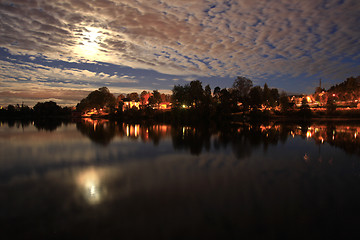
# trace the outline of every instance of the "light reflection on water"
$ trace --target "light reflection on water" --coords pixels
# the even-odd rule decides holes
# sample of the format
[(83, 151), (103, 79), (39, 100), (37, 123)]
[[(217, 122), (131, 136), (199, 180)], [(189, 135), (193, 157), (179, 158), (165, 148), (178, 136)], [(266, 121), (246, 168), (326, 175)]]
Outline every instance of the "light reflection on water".
[(3, 235), (22, 238), (26, 236), (62, 239), (70, 237), (105, 238), (189, 238), (199, 239), (257, 237), (281, 237), (306, 239), (340, 236), (344, 238), (357, 231), (360, 195), (360, 141), (358, 136), (360, 124), (261, 124), (257, 125), (241, 124), (219, 128), (214, 126), (176, 126), (152, 124), (131, 124), (106, 121), (84, 120), (66, 124), (55, 122), (56, 127), (39, 123), (0, 125), (0, 193), (0, 206), (4, 207), (0, 215)]
[(83, 192), (84, 198), (91, 204), (95, 204), (99, 203), (106, 193), (106, 192), (101, 186), (101, 179), (98, 172), (97, 172), (95, 168), (91, 168), (86, 170), (79, 173), (76, 180), (81, 192)]

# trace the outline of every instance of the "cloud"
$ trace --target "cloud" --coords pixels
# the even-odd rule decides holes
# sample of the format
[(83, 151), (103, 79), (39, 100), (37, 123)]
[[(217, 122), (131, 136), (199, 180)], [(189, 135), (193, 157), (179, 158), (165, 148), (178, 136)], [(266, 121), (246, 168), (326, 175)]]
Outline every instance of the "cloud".
[(156, 80), (161, 81), (167, 81), (167, 79), (165, 78), (156, 78)]
[(4, 98), (10, 98), (31, 99), (36, 100), (40, 98), (43, 99), (51, 99), (56, 98), (54, 99), (72, 100), (78, 102), (79, 97), (80, 99), (89, 94), (89, 91), (75, 90), (70, 90), (64, 89), (66, 90), (58, 89), (59, 90), (51, 89), (32, 89), (32, 91), (26, 90), (6, 91), (2, 91), (0, 92), (0, 96)]
[[(40, 53), (48, 59), (81, 62), (102, 62), (139, 69), (155, 70), (160, 73), (178, 76), (218, 76), (222, 77), (242, 75), (255, 79), (263, 79), (275, 75), (295, 77), (305, 75), (320, 75), (331, 78), (338, 77), (344, 78), (344, 74), (351, 74), (358, 72), (360, 47), (360, 23), (359, 16), (360, 2), (356, 0), (334, 1), (311, 0), (299, 1), (284, 0), (278, 1), (258, 1), (246, 0), (238, 1), (200, 0), (196, 1), (188, 0), (181, 1), (169, 0), (164, 1), (146, 0), (124, 0), (120, 1), (104, 0), (89, 1), (85, 0), (43, 1), (39, 0), (29, 1), (17, 0), (15, 1), (2, 1), (0, 5), (0, 15), (1, 33), (0, 46), (7, 48), (14, 54), (24, 54), (35, 55)], [(38, 74), (73, 76), (71, 83), (76, 86), (76, 76), (91, 83), (97, 78), (106, 79), (107, 83), (133, 81), (127, 78), (87, 72), (61, 71), (41, 69)], [(62, 85), (53, 81), (50, 84)]]
[(131, 91), (133, 85), (139, 82), (132, 76), (125, 75), (121, 76), (108, 74), (103, 72), (95, 72), (87, 70), (72, 68), (65, 68), (49, 67), (29, 62), (18, 62), (15, 64), (5, 61), (0, 61), (0, 77), (2, 80), (0, 83), (1, 88), (0, 95), (0, 104), (17, 103), (24, 101), (30, 102), (29, 105), (34, 105), (34, 99), (45, 100), (52, 98), (61, 99), (67, 103), (73, 105), (77, 103), (89, 93), (94, 90), (102, 86), (110, 86), (111, 91), (115, 93), (126, 92)]
[(191, 77), (187, 77), (183, 79), (184, 81), (189, 82), (194, 81), (197, 79), (195, 77), (189, 76)]

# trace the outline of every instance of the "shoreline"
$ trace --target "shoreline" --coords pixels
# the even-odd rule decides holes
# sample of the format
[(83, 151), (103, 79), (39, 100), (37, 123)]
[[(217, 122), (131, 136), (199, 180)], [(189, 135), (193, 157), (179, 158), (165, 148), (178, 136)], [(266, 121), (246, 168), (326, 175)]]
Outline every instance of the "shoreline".
[(49, 115), (21, 114), (22, 113), (8, 115), (6, 114), (0, 115), (0, 121), (55, 121), (61, 120), (66, 121), (72, 121), (86, 118), (95, 120), (98, 119), (100, 120), (105, 119), (112, 121), (127, 122), (148, 122), (184, 124), (214, 123), (245, 122), (253, 123), (274, 121), (279, 122), (355, 122), (360, 124), (360, 109), (354, 109), (350, 112), (347, 110), (338, 110), (330, 114), (322, 113), (324, 112), (310, 111), (304, 112), (300, 110), (297, 110), (285, 112), (261, 111), (257, 110), (249, 112), (238, 112), (223, 114), (212, 112), (204, 112), (193, 109), (183, 110), (179, 111), (175, 109), (174, 110), (165, 112), (160, 110), (148, 112), (142, 111), (143, 110), (116, 113), (103, 115), (89, 116), (74, 115), (72, 111), (70, 114)]

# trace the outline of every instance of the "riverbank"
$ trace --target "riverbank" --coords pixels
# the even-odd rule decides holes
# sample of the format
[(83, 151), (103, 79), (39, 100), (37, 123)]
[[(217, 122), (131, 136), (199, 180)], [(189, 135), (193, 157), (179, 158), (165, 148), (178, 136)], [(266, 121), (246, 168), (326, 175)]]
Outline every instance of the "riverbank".
[[(351, 122), (349, 121), (360, 122), (360, 109), (335, 110), (331, 113), (324, 111), (313, 111), (309, 109), (303, 110), (295, 110), (283, 112), (275, 111), (264, 111), (256, 110), (244, 112), (224, 113), (217, 111), (210, 111), (206, 109), (185, 109), (159, 110), (149, 109), (120, 111), (118, 112), (105, 115), (87, 116), (87, 118), (100, 119), (106, 119), (124, 122), (142, 122), (146, 121), (170, 124), (205, 124), (211, 122), (222, 124), (225, 124), (229, 122), (266, 122), (270, 121), (283, 122), (306, 122), (310, 121), (323, 122)], [(70, 121), (75, 118), (71, 111), (65, 114), (48, 115), (26, 114), (19, 113), (15, 114), (0, 114), (0, 120), (7, 121), (7, 120), (30, 121), (50, 121), (59, 120)], [(85, 118), (78, 114), (76, 118)]]
[(238, 118), (247, 119), (251, 121), (262, 120), (291, 121), (310, 121), (308, 120), (315, 121), (360, 121), (360, 109), (342, 110), (337, 110), (330, 113), (325, 111), (313, 111), (309, 109), (304, 110), (295, 110), (283, 112), (275, 111), (254, 111), (246, 113), (236, 113), (231, 115)]

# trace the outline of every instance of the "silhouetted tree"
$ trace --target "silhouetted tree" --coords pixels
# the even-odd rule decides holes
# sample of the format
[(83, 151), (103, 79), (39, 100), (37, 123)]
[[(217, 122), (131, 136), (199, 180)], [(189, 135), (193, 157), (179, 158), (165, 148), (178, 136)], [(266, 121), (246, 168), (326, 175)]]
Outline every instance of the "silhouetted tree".
[(49, 101), (47, 102), (42, 103), (38, 102), (33, 108), (36, 115), (41, 116), (55, 116), (61, 114), (61, 107), (54, 102), (53, 101)]
[(280, 96), (277, 88), (272, 88), (270, 91), (270, 97), (269, 102), (270, 106), (274, 107), (278, 105), (278, 103)]
[(360, 76), (356, 77), (351, 77), (346, 79), (346, 81), (331, 87), (327, 92), (330, 94), (336, 94), (336, 97), (340, 100), (351, 100), (358, 99), (360, 96)]
[(271, 93), (269, 88), (267, 84), (268, 83), (265, 83), (263, 88), (263, 92), (262, 96), (263, 98), (263, 102), (266, 104), (264, 105), (270, 106)]
[(158, 106), (158, 105), (161, 101), (161, 95), (159, 91), (157, 90), (153, 90), (153, 94), (152, 95), (149, 99), (149, 102), (150, 104)]
[(8, 105), (7, 107), (7, 111), (10, 113), (14, 113), (15, 111), (16, 110), (14, 105)]
[(204, 106), (204, 109), (208, 115), (210, 112), (211, 107), (212, 109), (213, 103), (213, 97), (212, 99), (211, 89), (209, 85), (206, 85), (205, 88), (204, 93), (204, 97), (202, 105)]
[(137, 101), (139, 101), (140, 100), (139, 95), (138, 93), (135, 92), (127, 94), (127, 96), (126, 97), (130, 99), (132, 102), (132, 100)]
[(114, 109), (116, 101), (115, 97), (110, 92), (108, 88), (106, 86), (92, 92), (85, 98), (81, 100), (81, 101), (76, 107), (78, 111), (85, 111), (94, 108), (98, 109), (98, 110), (102, 108), (107, 107), (110, 109)]
[(249, 93), (249, 102), (252, 107), (256, 108), (260, 107), (263, 101), (262, 98), (262, 90), (260, 86), (256, 86), (252, 88), (251, 89)]
[(219, 98), (220, 92), (221, 91), (220, 87), (216, 86), (218, 87), (215, 87), (213, 93), (214, 97)]
[(189, 91), (190, 87), (187, 83), (185, 86), (177, 85), (174, 86), (172, 90), (172, 101), (175, 106), (178, 105), (189, 105), (191, 104), (190, 93)]
[(225, 88), (220, 91), (220, 103), (217, 108), (217, 114), (223, 115), (226, 116), (230, 114), (234, 106), (233, 105), (234, 100), (233, 102), (232, 96), (229, 91)]
[(233, 87), (233, 96), (237, 99), (235, 100), (241, 102), (245, 103), (247, 95), (249, 94), (251, 87), (252, 89), (253, 84), (251, 80), (245, 77), (241, 77), (239, 75), (235, 81), (234, 80)]
[(190, 93), (191, 103), (195, 104), (195, 108), (196, 106), (197, 108), (202, 101), (204, 97), (204, 91), (202, 87), (202, 83), (198, 80), (195, 80), (190, 82), (190, 90), (189, 88)]
[(288, 95), (284, 92), (281, 92), (279, 100), (280, 102), (280, 106), (282, 111), (284, 112), (288, 111), (290, 107), (290, 103)]
[(210, 96), (211, 98), (211, 89), (210, 85), (206, 85), (204, 91), (204, 92), (206, 96)]

